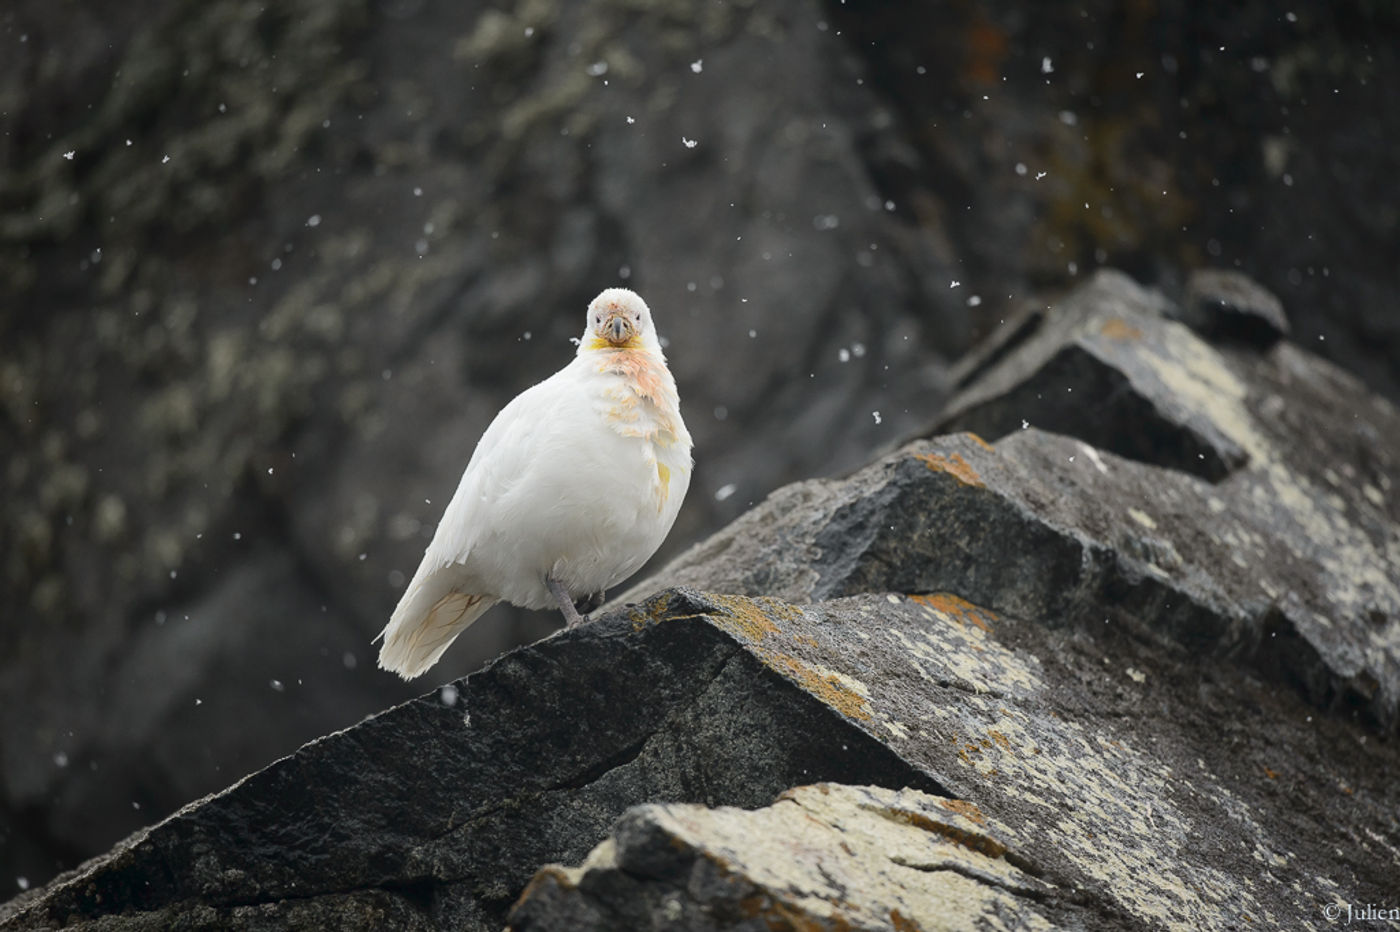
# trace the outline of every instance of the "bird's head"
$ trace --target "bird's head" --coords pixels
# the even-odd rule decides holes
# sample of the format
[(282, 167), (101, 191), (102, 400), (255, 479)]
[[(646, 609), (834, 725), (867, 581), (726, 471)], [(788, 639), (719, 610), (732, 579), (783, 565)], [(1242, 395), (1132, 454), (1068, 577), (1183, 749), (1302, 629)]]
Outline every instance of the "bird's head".
[(624, 288), (609, 288), (600, 293), (589, 305), (585, 336), (580, 346), (580, 351), (623, 349), (645, 349), (659, 352), (660, 348), (648, 306), (636, 293)]

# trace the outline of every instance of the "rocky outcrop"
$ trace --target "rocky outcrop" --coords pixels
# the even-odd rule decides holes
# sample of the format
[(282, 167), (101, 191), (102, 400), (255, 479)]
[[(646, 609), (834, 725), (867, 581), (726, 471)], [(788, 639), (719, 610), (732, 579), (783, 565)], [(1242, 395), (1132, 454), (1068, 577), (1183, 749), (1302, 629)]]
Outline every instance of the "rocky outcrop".
[(547, 868), (535, 878), (512, 913), (509, 928), (515, 932), (562, 929), (596, 930), (677, 928), (693, 931), (745, 928), (931, 929), (953, 925), (988, 928), (1050, 929), (1046, 914), (1037, 906), (1053, 889), (1016, 865), (1017, 858), (971, 803), (912, 791), (822, 784), (786, 791), (772, 806), (755, 811), (679, 805), (650, 805), (632, 808), (579, 869)]
[(814, 481), (792, 485), (668, 566), (659, 580), (803, 602), (868, 591), (954, 591), (986, 607), (1056, 624), (1121, 627), (1187, 650), (1235, 656), (1266, 674), (1298, 685), (1320, 706), (1352, 708), (1393, 729), (1400, 706), (1400, 528), (1393, 477), (1400, 475), (1400, 412), (1343, 372), (1283, 341), (1268, 349), (1207, 342), (1177, 321), (1173, 305), (1116, 273), (1104, 272), (1065, 301), (1012, 324), (965, 363), (967, 372), (937, 429), (975, 431), (913, 445), (841, 482)]
[[(1028, 295), (1071, 287), (1098, 265), (1122, 266), (1174, 296), (1184, 316), (1259, 306), (1188, 274), (1205, 264), (1244, 269), (1286, 301), (1298, 340), (1395, 398), (1400, 295), (1395, 269), (1393, 179), (1400, 175), (1400, 112), (1387, 96), (1400, 75), (1400, 31), (1392, 4), (1344, 0), (1294, 11), (1180, 0), (1133, 6), (1090, 0), (1072, 6), (999, 2), (868, 8), (825, 0), (705, 3), (533, 0), (517, 4), (342, 0), (152, 0), (119, 11), (103, 0), (8, 0), (0, 19), (0, 441), (0, 592), (9, 634), (0, 669), (0, 875), (37, 883), (156, 818), (320, 736), (415, 693), (374, 669), (370, 640), (397, 599), (481, 429), (511, 395), (561, 364), (585, 302), (608, 283), (635, 285), (656, 309), (701, 458), (668, 557), (733, 519), (784, 482), (850, 470), (929, 420), (949, 394), (948, 365)], [(461, 675), (557, 622), (498, 608), (446, 658), (443, 676)], [(1196, 450), (1188, 430), (1178, 459), (1241, 453), (1224, 443)], [(1201, 462), (1216, 479), (1237, 462)]]
[[(1314, 928), (1347, 908), (1386, 903), (1400, 859), (1400, 752), (1394, 742), (1400, 647), (1392, 575), (1400, 529), (1391, 492), (1400, 414), (1330, 365), (1282, 340), (1207, 342), (1177, 320), (1184, 312), (1118, 274), (1103, 274), (973, 360), (944, 422), (965, 430), (909, 443), (845, 478), (790, 485), (670, 566), (594, 623), (509, 653), (473, 675), (323, 739), (129, 839), (111, 853), (5, 908), (0, 928), (365, 927), (512, 929), (698, 928)], [(1113, 451), (1108, 443), (1137, 414), (1151, 415)]]

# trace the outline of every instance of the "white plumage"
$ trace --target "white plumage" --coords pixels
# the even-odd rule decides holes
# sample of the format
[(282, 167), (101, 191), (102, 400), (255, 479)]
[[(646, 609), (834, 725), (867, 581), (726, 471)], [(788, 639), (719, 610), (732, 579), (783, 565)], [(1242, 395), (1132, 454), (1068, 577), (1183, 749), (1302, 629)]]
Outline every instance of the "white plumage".
[(586, 328), (575, 358), (562, 370), (518, 395), (495, 418), (481, 438), (418, 569), (381, 635), (380, 667), (412, 679), (434, 665), (456, 636), (499, 600), (534, 610), (558, 605), (570, 627), (581, 620), (572, 601), (598, 594), (630, 576), (657, 550), (673, 524), (691, 480), (691, 438), (681, 418), (675, 382), (666, 365), (647, 304), (631, 290), (614, 288), (603, 291), (589, 306)]

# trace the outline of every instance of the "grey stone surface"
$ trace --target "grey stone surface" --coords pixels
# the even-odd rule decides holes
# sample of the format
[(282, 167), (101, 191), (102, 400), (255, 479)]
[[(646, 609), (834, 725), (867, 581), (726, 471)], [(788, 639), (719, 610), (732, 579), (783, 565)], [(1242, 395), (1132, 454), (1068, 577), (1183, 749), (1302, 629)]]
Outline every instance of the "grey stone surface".
[(725, 630), (697, 616), (683, 618), (684, 599), (674, 599), (676, 624), (655, 624), (642, 615), (620, 615), (509, 654), (475, 675), (317, 741), (230, 787), (129, 838), (112, 852), (51, 885), (41, 898), (0, 920), (0, 928), (85, 928), (274, 927), (369, 928), (377, 916), (406, 917), (428, 928), (499, 929), (507, 909), (538, 865), (583, 857), (628, 806), (647, 800), (691, 801), (708, 805), (759, 806), (790, 785), (821, 779), (937, 790), (937, 784), (869, 736), (845, 727), (838, 711), (776, 679)]
[[(1125, 625), (1170, 644), (1234, 657), (1297, 686), (1321, 707), (1353, 709), (1392, 730), (1400, 704), (1400, 535), (1393, 478), (1400, 473), (1400, 412), (1330, 364), (1285, 342), (1265, 352), (1213, 346), (1167, 315), (1171, 306), (1117, 273), (1103, 273), (1052, 309), (952, 400), (942, 426), (978, 432), (920, 441), (842, 481), (814, 480), (784, 488), (729, 527), (677, 558), (657, 580), (804, 602), (864, 591), (954, 591), (996, 610), (1086, 626)], [(656, 584), (645, 580), (622, 598), (636, 598)]]
[[(1066, 7), (999, 3), (866, 8), (817, 0), (690, 4), (536, 0), (509, 7), (396, 0), (141, 2), (11, 0), (0, 16), (0, 592), (9, 638), (0, 661), (0, 877), (36, 882), (304, 742), (414, 694), (373, 669), (370, 647), (482, 427), (507, 398), (560, 365), (586, 299), (623, 277), (649, 297), (663, 325), (701, 456), (692, 500), (673, 535), (672, 555), (790, 480), (844, 472), (935, 415), (951, 386), (944, 365), (1031, 295), (1072, 285), (1097, 265), (1123, 266), (1193, 309), (1188, 277), (1203, 266), (1245, 270), (1285, 299), (1297, 338), (1393, 399), (1400, 320), (1394, 249), (1400, 126), (1389, 96), (1400, 72), (1400, 27), (1389, 5), (1353, 0), (1288, 11), (1174, 0), (1127, 12), (1102, 0)], [(1130, 457), (1155, 442), (1216, 480), (1250, 452), (1166, 411), (1116, 419)], [(447, 660), (440, 677), (455, 677), (557, 622), (498, 609)], [(1113, 371), (1075, 349), (1060, 363), (1078, 391), (1116, 392)]]
[(1020, 869), (1013, 846), (985, 826), (986, 817), (963, 801), (905, 790), (821, 784), (786, 791), (772, 806), (754, 811), (681, 805), (647, 805), (630, 810), (578, 869), (549, 868), (537, 875), (512, 911), (508, 928), (514, 932), (534, 930), (709, 930), (835, 928), (855, 930), (984, 928), (989, 929), (1050, 929), (1052, 908), (1039, 907), (1054, 888)]
[(1208, 337), (1224, 342), (1237, 341), (1266, 347), (1289, 335), (1291, 328), (1279, 299), (1252, 280), (1238, 272), (1214, 269), (1201, 269), (1193, 272), (1188, 279), (1182, 309), (1182, 320)]
[[(899, 874), (901, 894), (919, 903), (957, 896), (944, 924), (904, 927), (888, 915), (872, 921), (872, 903), (888, 903), (889, 894), (870, 882), (842, 896), (840, 878), (894, 870), (884, 860), (828, 843), (802, 847), (803, 864), (768, 819), (791, 825), (810, 821), (782, 804), (749, 816), (750, 842), (738, 843), (746, 817), (730, 813), (700, 815), (685, 807), (644, 807), (628, 814), (578, 872), (551, 866), (538, 874), (517, 908), (524, 928), (606, 928), (621, 889), (634, 890), (667, 913), (666, 897), (714, 906), (720, 918), (738, 890), (766, 917), (812, 915), (813, 927), (873, 929), (1035, 927), (1105, 929), (1324, 928), (1329, 904), (1386, 903), (1400, 851), (1395, 744), (1346, 716), (1322, 716), (1293, 692), (1246, 674), (1231, 661), (1182, 648), (1167, 650), (1114, 623), (1089, 629), (1055, 624), (1054, 617), (1001, 614), (943, 591), (909, 596), (886, 592), (801, 605), (725, 595), (689, 596), (688, 614), (708, 604), (707, 617), (738, 635), (769, 670), (841, 710), (847, 722), (877, 737), (938, 782), (946, 806), (973, 820), (984, 851), (1002, 849), (996, 870)], [(670, 857), (641, 855), (638, 824), (674, 838)], [(718, 919), (697, 928), (762, 928)], [(854, 824), (863, 806), (850, 802), (837, 809)], [(817, 812), (813, 832), (834, 818)]]

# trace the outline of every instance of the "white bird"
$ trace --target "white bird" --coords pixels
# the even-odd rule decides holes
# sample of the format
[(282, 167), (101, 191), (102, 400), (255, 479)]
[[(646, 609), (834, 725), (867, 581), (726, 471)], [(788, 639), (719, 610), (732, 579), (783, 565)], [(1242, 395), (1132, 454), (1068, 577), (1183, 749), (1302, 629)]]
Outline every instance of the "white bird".
[(690, 482), (692, 441), (680, 415), (678, 394), (645, 302), (628, 288), (609, 288), (589, 305), (586, 328), (574, 359), (559, 372), (522, 392), (502, 409), (483, 434), (417, 570), (383, 631), (378, 665), (409, 680), (430, 668), (460, 633), (499, 600), (534, 610), (557, 605), (570, 628), (582, 622), (574, 600), (601, 600), (602, 592), (633, 574), (655, 553), (674, 523)]

